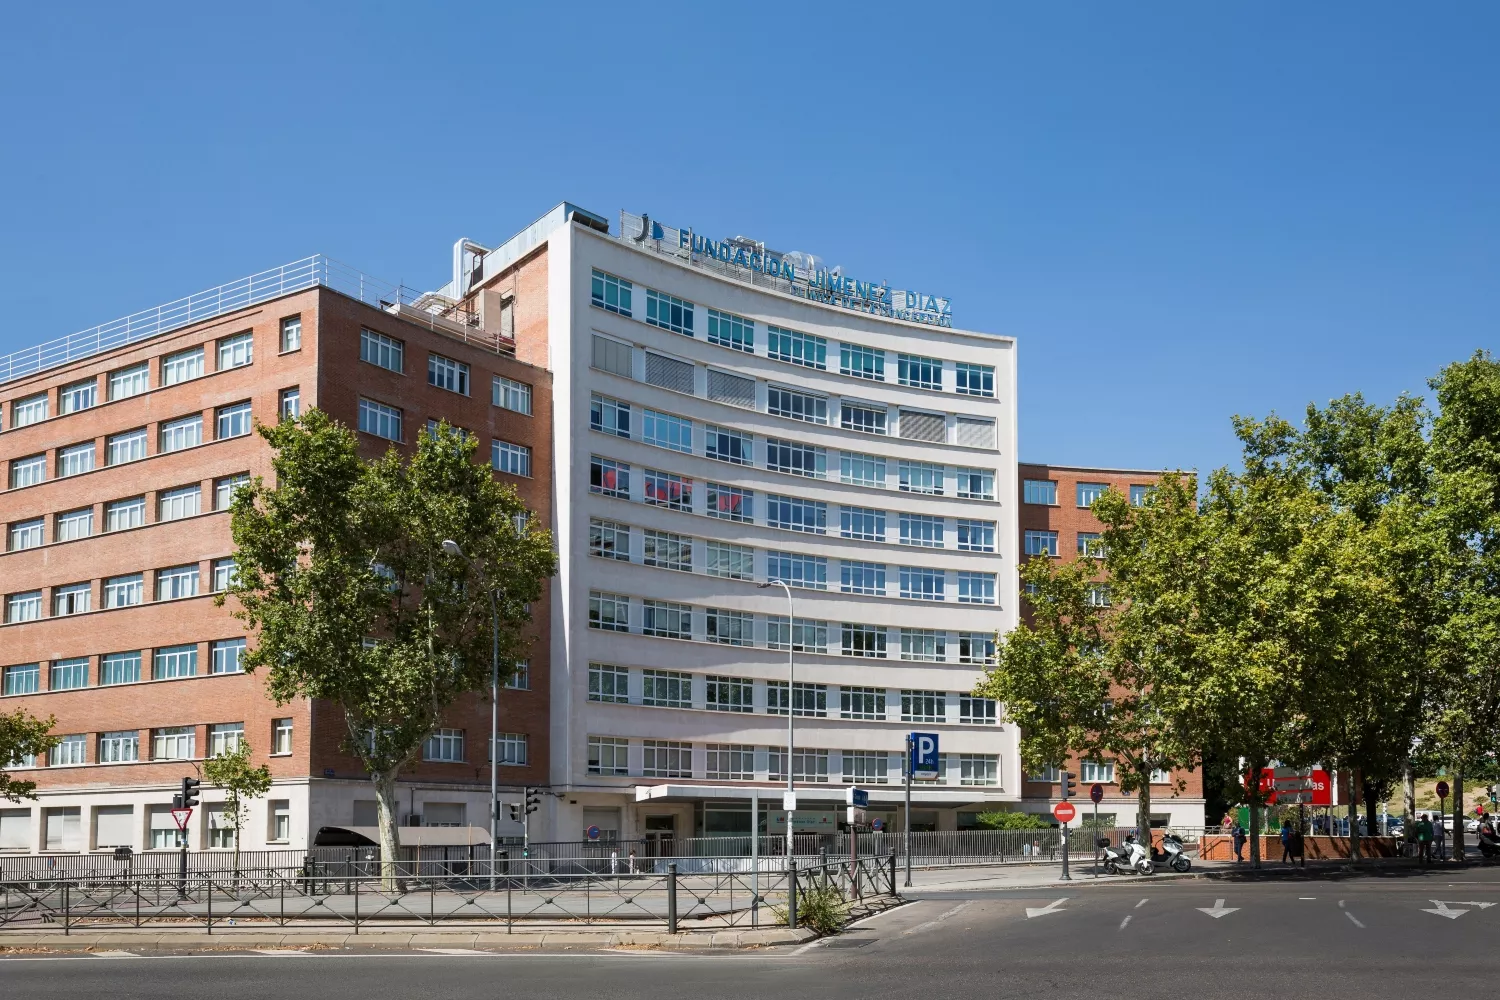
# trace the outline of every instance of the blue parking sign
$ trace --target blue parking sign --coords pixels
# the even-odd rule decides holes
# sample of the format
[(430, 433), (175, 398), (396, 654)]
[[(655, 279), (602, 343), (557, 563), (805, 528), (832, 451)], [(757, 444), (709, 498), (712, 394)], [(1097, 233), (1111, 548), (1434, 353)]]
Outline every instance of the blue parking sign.
[(938, 735), (934, 733), (920, 733), (914, 732), (909, 735), (910, 759), (909, 766), (911, 776), (920, 779), (936, 779), (939, 775), (939, 764)]

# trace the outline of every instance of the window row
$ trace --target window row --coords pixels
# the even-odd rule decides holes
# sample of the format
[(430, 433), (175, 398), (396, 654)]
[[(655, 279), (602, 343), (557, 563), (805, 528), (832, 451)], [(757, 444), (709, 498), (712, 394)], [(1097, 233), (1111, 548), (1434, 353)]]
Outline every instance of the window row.
[[(97, 533), (118, 531), (195, 516), (208, 510), (223, 511), (228, 509), (237, 490), (249, 483), (249, 473), (239, 473), (213, 480), (211, 497), (204, 498), (202, 484), (191, 484), (107, 502), (100, 508), (93, 505), (64, 511), (51, 516), (52, 542), (57, 543), (89, 537)], [(46, 545), (48, 516), (9, 522), (6, 526), (5, 551), (17, 551)], [(155, 509), (154, 518), (147, 518), (150, 509)]]
[[(1061, 553), (1058, 531), (1050, 530), (1026, 529), (1023, 533), (1023, 555), (1028, 556), (1043, 556), (1058, 557)], [(1076, 555), (1102, 559), (1104, 553), (1102, 534), (1098, 532), (1076, 532)]]
[[(1025, 479), (1023, 483), (1023, 503), (1058, 507), (1058, 486), (1057, 481)], [(1089, 482), (1077, 482), (1076, 487), (1076, 506), (1081, 509), (1089, 508), (1111, 486), (1107, 483)], [(1146, 505), (1156, 488), (1154, 484), (1133, 484), (1128, 487), (1128, 501), (1133, 507)]]
[[(423, 759), (432, 762), (469, 763), (466, 748), (466, 730), (453, 728), (440, 728), (432, 733), (424, 743)], [(528, 735), (519, 733), (498, 733), (499, 756), (495, 756), (491, 747), (484, 761), (496, 760), (501, 765), (523, 766), (528, 764)]]
[[(138, 848), (143, 843), (148, 850), (173, 850), (187, 845), (188, 834), (178, 829), (168, 804), (146, 804), (138, 815), (134, 805), (105, 805), (86, 806), (49, 806), (41, 809), (40, 845), (45, 851), (74, 853), (120, 847)], [(217, 851), (235, 848), (236, 828), (223, 802), (205, 802), (196, 823), (206, 834), (200, 846)], [(31, 809), (0, 809), (0, 851), (28, 849), (34, 842)], [(266, 840), (270, 843), (285, 843), (291, 839), (291, 805), (288, 799), (273, 798), (266, 801)]]
[(247, 639), (238, 637), (207, 642), (207, 669), (200, 671), (200, 644), (193, 643), (58, 659), (42, 662), (12, 665), (0, 668), (0, 696), (29, 695), (99, 686), (111, 686), (151, 680), (181, 679), (201, 675), (242, 673)]
[[(233, 558), (222, 558), (210, 561), (209, 589), (203, 590), (201, 564), (193, 563), (159, 569), (150, 573), (140, 572), (105, 578), (101, 581), (88, 581), (52, 586), (51, 612), (47, 612), (43, 589), (15, 592), (5, 595), (4, 624), (15, 624), (36, 621), (44, 617), (62, 617), (94, 611), (94, 599), (99, 597), (99, 610), (111, 610), (146, 604), (149, 584), (151, 600), (159, 602), (192, 598), (205, 594), (226, 592), (234, 578), (235, 565)], [(103, 584), (96, 590), (95, 582)]]
[[(589, 774), (608, 776), (692, 779), (730, 781), (785, 781), (788, 776), (788, 757), (785, 748), (747, 744), (707, 743), (654, 739), (639, 739), (591, 734), (587, 737)], [(790, 758), (790, 778), (806, 784), (825, 783), (893, 784), (902, 781), (901, 752), (844, 749), (794, 748)], [(939, 754), (937, 784), (998, 787), (1001, 783), (1000, 758), (993, 754)]]
[[(362, 329), (360, 336), (360, 361), (400, 374), (405, 374), (405, 341), (368, 329)], [(471, 370), (467, 363), (430, 351), (427, 358), (427, 382), (434, 387), (465, 396), (471, 396)], [(532, 414), (532, 387), (528, 384), (494, 374), (491, 383), (491, 405), (526, 415)]]
[[(401, 408), (361, 397), (358, 404), (358, 429), (373, 436), (398, 443), (405, 441), (405, 414)], [(532, 449), (528, 446), (492, 438), (491, 465), (498, 471), (521, 477), (530, 477), (532, 473)], [(430, 432), (436, 426), (435, 421), (428, 421), (427, 426)]]
[[(60, 735), (57, 746), (40, 757), (28, 755), (11, 762), (11, 766), (21, 768), (128, 763), (165, 760), (189, 761), (209, 758), (237, 751), (245, 737), (245, 726), (242, 721), (201, 726), (189, 725), (148, 729)], [(268, 744), (270, 756), (289, 755), (292, 751), (293, 718), (272, 719)], [(201, 754), (198, 739), (201, 728), (207, 743)]]

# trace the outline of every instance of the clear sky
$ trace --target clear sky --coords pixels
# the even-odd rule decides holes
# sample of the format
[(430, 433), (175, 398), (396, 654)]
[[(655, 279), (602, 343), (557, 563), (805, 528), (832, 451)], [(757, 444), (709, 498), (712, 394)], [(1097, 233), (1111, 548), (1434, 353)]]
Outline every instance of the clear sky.
[(854, 275), (951, 296), (957, 325), (1019, 337), (1021, 458), (1065, 464), (1209, 467), (1236, 460), (1230, 414), (1287, 413), (1357, 388), (1376, 400), (1422, 389), (1438, 366), (1495, 343), (1500, 293), (1500, 6), (1493, 3), (1189, 3), (533, 4), (12, 4), (0, 41), (0, 260), (11, 292), (0, 322), (0, 353), (30, 345), (317, 251), (393, 281), (430, 288), (446, 282), (455, 238), (498, 243), (565, 198), (616, 220), (622, 207), (716, 237), (741, 234), (816, 254)]

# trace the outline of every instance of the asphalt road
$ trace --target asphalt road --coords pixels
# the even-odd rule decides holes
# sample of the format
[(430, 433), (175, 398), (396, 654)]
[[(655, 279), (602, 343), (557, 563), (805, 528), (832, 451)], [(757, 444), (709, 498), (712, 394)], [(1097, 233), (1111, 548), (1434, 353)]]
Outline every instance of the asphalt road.
[(1249, 988), (1261, 995), (1300, 995), (1325, 990), (1377, 1000), (1428, 991), (1492, 990), (1500, 971), (1500, 868), (1450, 872), (1262, 880), (1145, 880), (1063, 888), (935, 894), (866, 921), (839, 937), (794, 949), (707, 955), (659, 953), (551, 954), (318, 953), (267, 955), (220, 953), (168, 957), (17, 956), (0, 959), (0, 982), (5, 998), (141, 998), (145, 1000), (245, 1000), (309, 996), (324, 1000), (409, 1000), (412, 996), (565, 998), (762, 997), (773, 995), (834, 997), (986, 995), (1084, 997), (1121, 995), (1242, 1000)]

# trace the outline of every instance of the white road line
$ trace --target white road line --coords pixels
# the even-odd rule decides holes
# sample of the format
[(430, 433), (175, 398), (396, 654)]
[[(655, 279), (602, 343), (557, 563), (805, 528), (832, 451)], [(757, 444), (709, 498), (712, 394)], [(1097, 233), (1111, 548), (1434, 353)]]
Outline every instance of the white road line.
[(122, 950), (105, 950), (91, 953), (94, 957), (103, 958), (139, 958), (141, 956), (133, 952)]
[(1122, 920), (1119, 925), (1119, 930), (1123, 930), (1127, 926), (1131, 919), (1131, 915), (1127, 914)]
[(1338, 904), (1340, 909), (1345, 909), (1345, 900), (1339, 900)]
[(1137, 903), (1135, 908), (1137, 909), (1146, 904), (1149, 898), (1143, 898)]
[(1363, 928), (1366, 926), (1351, 913), (1345, 910), (1345, 914), (1348, 919), (1358, 927)]
[(254, 953), (266, 956), (306, 956), (310, 953), (301, 949), (250, 949)]
[(491, 953), (481, 950), (458, 948), (418, 948), (413, 950), (435, 954), (455, 956), (474, 955), (486, 955)]
[(951, 917), (971, 905), (975, 901), (971, 900), (960, 904), (941, 914), (934, 919), (912, 927), (902, 932), (903, 937), (935, 926), (942, 921)]
[(1299, 900), (1313, 900), (1317, 899), (1317, 897), (1299, 897)]

